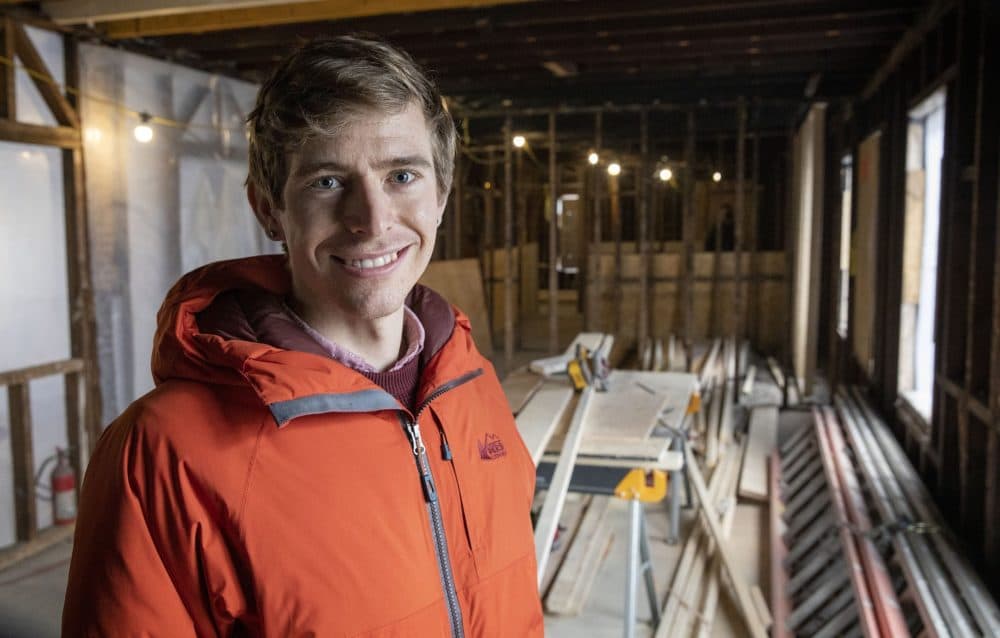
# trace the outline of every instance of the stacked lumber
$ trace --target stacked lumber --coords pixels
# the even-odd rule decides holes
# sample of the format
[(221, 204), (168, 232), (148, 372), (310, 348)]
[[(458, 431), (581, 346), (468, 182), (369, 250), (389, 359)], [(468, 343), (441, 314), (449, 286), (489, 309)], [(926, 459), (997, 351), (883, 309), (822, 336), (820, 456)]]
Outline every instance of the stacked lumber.
[(841, 392), (835, 399), (836, 408), (814, 408), (814, 426), (795, 433), (780, 449), (781, 463), (774, 463), (784, 512), (778, 528), (772, 529), (772, 560), (781, 561), (771, 568), (778, 586), (772, 591), (776, 638), (792, 635), (828, 636), (858, 634), (869, 636), (957, 636), (1000, 635), (1000, 612), (962, 554), (914, 469), (886, 426), (856, 392)]
[(720, 589), (723, 585), (739, 611), (745, 626), (746, 636), (765, 637), (770, 623), (770, 616), (759, 590), (750, 586), (736, 573), (734, 556), (728, 541), (737, 507), (736, 493), (741, 459), (740, 448), (745, 444), (732, 442), (724, 446), (734, 448), (721, 456), (719, 464), (712, 470), (711, 479), (706, 487), (693, 453), (687, 448), (686, 468), (699, 499), (699, 518), (687, 537), (669, 589), (655, 638), (672, 638), (676, 636), (710, 637), (719, 601)]

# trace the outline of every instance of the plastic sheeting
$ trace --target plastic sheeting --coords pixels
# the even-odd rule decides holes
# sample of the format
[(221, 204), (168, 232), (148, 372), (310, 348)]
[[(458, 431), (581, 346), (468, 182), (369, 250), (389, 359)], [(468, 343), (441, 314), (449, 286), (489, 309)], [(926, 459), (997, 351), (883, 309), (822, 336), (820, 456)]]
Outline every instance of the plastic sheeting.
[[(256, 223), (245, 197), (247, 143), (244, 126), (245, 114), (252, 108), (257, 86), (98, 46), (81, 46), (81, 83), (85, 90), (81, 106), (85, 143), (85, 161), (103, 405), (105, 424), (117, 416), (132, 401), (153, 387), (149, 364), (156, 314), (169, 287), (186, 271), (209, 262), (260, 253), (272, 247)], [(138, 142), (132, 132), (140, 121), (137, 112), (153, 115), (153, 139), (147, 143)]]
[[(11, 370), (70, 358), (69, 314), (61, 153), (56, 148), (0, 142), (0, 297), (5, 301), (0, 317), (0, 370)], [(51, 377), (30, 382), (30, 407), (33, 424), (33, 457), (36, 469), (59, 447), (66, 447), (64, 391), (62, 377)], [(6, 389), (0, 386), (0, 548), (16, 541), (13, 477)], [(17, 120), (33, 124), (53, 124), (54, 120), (27, 74), (22, 69), (16, 73)], [(60, 36), (28, 27), (29, 36), (57, 79), (62, 77), (63, 51)], [(37, 526), (44, 527), (52, 525), (52, 508), (47, 501), (37, 498)]]

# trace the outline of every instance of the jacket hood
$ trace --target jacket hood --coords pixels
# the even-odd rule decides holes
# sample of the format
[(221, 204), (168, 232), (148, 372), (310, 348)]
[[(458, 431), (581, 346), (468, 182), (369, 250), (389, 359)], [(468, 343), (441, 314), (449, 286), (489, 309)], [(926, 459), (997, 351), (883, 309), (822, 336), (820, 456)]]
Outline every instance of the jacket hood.
[[(201, 330), (197, 316), (229, 293), (257, 293), (281, 299), (291, 292), (291, 279), (284, 255), (268, 255), (212, 263), (186, 274), (169, 291), (158, 313), (152, 360), (153, 377), (157, 385), (172, 379), (233, 386), (250, 386), (266, 405), (317, 394), (348, 393), (377, 388), (369, 379), (321, 353), (318, 349), (303, 342), (302, 348), (284, 349), (267, 343), (266, 327), (253, 317), (245, 317), (247, 323), (235, 335)], [(436, 376), (462, 373), (431, 362), (460, 329), (463, 344), (455, 344), (464, 349), (474, 349), (467, 317), (430, 289), (417, 284), (405, 300), (425, 326), (426, 338), (420, 366), (436, 372)]]

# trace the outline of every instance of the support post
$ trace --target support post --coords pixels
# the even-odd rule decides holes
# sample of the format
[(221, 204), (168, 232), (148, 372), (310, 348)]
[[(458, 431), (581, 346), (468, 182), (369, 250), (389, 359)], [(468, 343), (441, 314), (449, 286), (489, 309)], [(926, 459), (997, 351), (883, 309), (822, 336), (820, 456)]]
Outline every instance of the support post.
[(648, 188), (649, 184), (648, 121), (648, 111), (644, 109), (640, 111), (640, 166), (635, 183), (637, 197), (639, 257), (640, 261), (639, 274), (639, 299), (638, 310), (637, 339), (640, 349), (650, 336), (649, 315), (649, 309), (650, 283), (649, 278), (650, 262), (648, 232), (649, 228), (649, 195)]
[(696, 151), (695, 146), (696, 124), (695, 113), (692, 108), (688, 113), (684, 157), (685, 166), (683, 188), (683, 221), (682, 232), (684, 244), (682, 267), (683, 277), (683, 294), (678, 308), (683, 308), (683, 334), (687, 370), (691, 370), (693, 354), (693, 331), (694, 317), (693, 313), (694, 299), (694, 201), (694, 184), (696, 177)]
[(556, 114), (554, 110), (549, 116), (548, 127), (549, 159), (549, 198), (551, 203), (549, 224), (548, 261), (548, 279), (549, 301), (548, 307), (549, 321), (549, 354), (553, 355), (558, 353), (559, 347), (558, 324), (558, 278), (556, 267), (558, 230), (557, 209), (558, 186), (556, 132)]
[[(588, 274), (590, 284), (587, 291), (589, 316), (586, 326), (588, 331), (599, 331), (604, 328), (602, 320), (603, 304), (601, 261), (601, 252), (600, 247), (602, 239), (601, 224), (603, 185), (603, 177), (600, 172), (600, 163), (598, 163), (591, 174), (593, 176), (592, 231), (593, 248), (589, 252), (592, 266)], [(602, 140), (602, 114), (599, 110), (595, 115), (594, 130), (594, 152), (600, 155)]]
[(744, 234), (745, 206), (744, 188), (747, 112), (745, 99), (741, 96), (738, 102), (737, 109), (738, 131), (737, 135), (734, 222), (734, 255), (733, 316), (732, 332), (736, 361), (736, 375), (738, 379), (744, 363), (740, 361), (744, 328), (743, 281), (742, 263)]
[(512, 126), (511, 116), (505, 117), (504, 130), (504, 232), (505, 254), (504, 295), (504, 374), (510, 374), (512, 365), (514, 339), (513, 330), (513, 252), (512, 248), (513, 236), (513, 209), (512, 140), (511, 136)]
[(31, 407), (28, 381), (7, 386), (9, 416), (10, 418), (10, 441), (12, 458), (14, 490), (14, 504), (17, 541), (24, 542), (32, 540), (37, 533), (37, 518), (34, 479), (35, 470), (33, 456)]

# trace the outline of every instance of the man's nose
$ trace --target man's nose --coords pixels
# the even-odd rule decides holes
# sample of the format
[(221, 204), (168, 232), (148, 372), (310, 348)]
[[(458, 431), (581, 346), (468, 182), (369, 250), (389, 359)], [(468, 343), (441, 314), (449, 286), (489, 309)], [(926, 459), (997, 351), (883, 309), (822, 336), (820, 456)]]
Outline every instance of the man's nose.
[(357, 180), (348, 190), (343, 215), (343, 220), (348, 230), (353, 234), (373, 237), (378, 236), (392, 228), (393, 218), (392, 201), (383, 188), (381, 183), (375, 183), (369, 180)]

